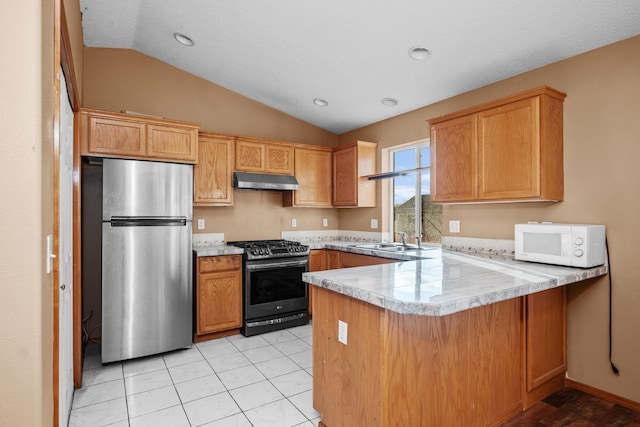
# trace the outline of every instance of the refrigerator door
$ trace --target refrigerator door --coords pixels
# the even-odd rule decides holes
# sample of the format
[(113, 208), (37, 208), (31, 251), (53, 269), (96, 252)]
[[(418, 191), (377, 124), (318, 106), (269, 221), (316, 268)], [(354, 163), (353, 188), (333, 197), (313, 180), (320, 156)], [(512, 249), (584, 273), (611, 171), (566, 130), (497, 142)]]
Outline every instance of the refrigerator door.
[(106, 363), (154, 354), (190, 346), (192, 330), (192, 293), (191, 222), (186, 222), (182, 225), (155, 225), (147, 223), (143, 226), (115, 226), (103, 221), (103, 256), (102, 295), (103, 301), (102, 324), (102, 362)]
[(108, 221), (114, 216), (132, 217), (137, 216), (149, 217), (158, 216), (168, 217), (185, 216), (189, 222), (192, 218), (193, 180), (193, 169), (192, 165), (146, 161), (115, 159), (104, 159), (103, 166), (103, 221)]

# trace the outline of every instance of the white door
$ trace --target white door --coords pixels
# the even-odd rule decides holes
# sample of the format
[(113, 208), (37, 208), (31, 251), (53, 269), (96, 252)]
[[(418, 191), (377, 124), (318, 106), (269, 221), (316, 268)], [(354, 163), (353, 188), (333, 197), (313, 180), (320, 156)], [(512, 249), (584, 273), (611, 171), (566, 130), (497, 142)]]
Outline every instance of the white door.
[(65, 78), (60, 68), (60, 144), (59, 175), (59, 258), (59, 372), (59, 426), (67, 426), (73, 397), (73, 325), (73, 240), (72, 225), (73, 199), (72, 195), (73, 177), (73, 113), (67, 92)]

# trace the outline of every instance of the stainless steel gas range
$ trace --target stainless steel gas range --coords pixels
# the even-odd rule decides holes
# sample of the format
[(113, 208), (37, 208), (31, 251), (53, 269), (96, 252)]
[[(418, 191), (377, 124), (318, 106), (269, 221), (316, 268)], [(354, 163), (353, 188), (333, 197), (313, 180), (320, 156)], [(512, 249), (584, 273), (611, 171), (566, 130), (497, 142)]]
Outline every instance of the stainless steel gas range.
[(228, 245), (244, 248), (243, 263), (243, 326), (240, 332), (246, 336), (307, 324), (309, 320), (308, 305), (308, 286), (302, 279), (302, 273), (308, 271), (309, 257), (309, 247), (298, 242), (283, 240), (260, 240), (256, 241), (244, 241), (228, 242)]

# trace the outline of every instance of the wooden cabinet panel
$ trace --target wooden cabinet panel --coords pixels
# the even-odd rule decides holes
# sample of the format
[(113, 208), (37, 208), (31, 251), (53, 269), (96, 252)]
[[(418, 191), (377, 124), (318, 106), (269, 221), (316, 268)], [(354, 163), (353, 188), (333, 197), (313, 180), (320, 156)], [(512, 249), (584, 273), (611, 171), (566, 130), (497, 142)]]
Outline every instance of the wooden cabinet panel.
[(376, 190), (375, 181), (370, 181), (362, 177), (375, 173), (377, 150), (377, 144), (363, 141), (355, 141), (355, 142), (334, 148), (333, 156), (333, 192), (332, 203), (334, 207), (376, 207)]
[(539, 131), (540, 123), (538, 111), (539, 98), (535, 97), (478, 113), (479, 190), (478, 199), (505, 199), (536, 198), (540, 193), (540, 136)]
[(138, 157), (146, 155), (146, 127), (144, 123), (134, 121), (116, 120), (100, 116), (95, 117), (88, 117), (88, 149), (90, 153), (97, 155), (101, 154), (106, 155), (113, 154)]
[(270, 173), (288, 175), (294, 175), (294, 150), (292, 146), (282, 145), (266, 144), (266, 161), (265, 172)]
[(436, 202), (455, 200), (471, 200), (477, 198), (477, 159), (476, 116), (466, 116), (441, 123), (435, 124), (431, 127), (431, 154), (432, 158), (431, 173), (432, 187), (436, 189), (436, 193), (432, 192), (431, 201)]
[(198, 157), (199, 161), (194, 167), (194, 206), (233, 206), (233, 175), (234, 153), (234, 138), (232, 137), (201, 132), (199, 136)]
[[(383, 339), (382, 329), (383, 309), (318, 287), (314, 302), (314, 310), (317, 314), (312, 323), (313, 335), (313, 407), (322, 414), (322, 422), (327, 426), (361, 426), (374, 427), (383, 425), (382, 380), (381, 376)], [(338, 319), (348, 324), (348, 346), (337, 341), (337, 329)]]
[(167, 126), (151, 124), (147, 126), (147, 157), (151, 158), (181, 160), (194, 163), (197, 161), (197, 152), (198, 130), (192, 127)]
[(565, 286), (525, 296), (526, 306), (526, 385), (528, 393), (559, 375), (564, 375), (566, 368), (566, 291)]
[(337, 269), (341, 268), (341, 254), (342, 252), (335, 250), (328, 250), (326, 251), (327, 261), (327, 269)]
[(239, 171), (262, 173), (267, 173), (289, 175), (294, 175), (294, 150), (293, 145), (255, 138), (238, 137), (236, 142), (235, 165), (235, 169)]
[(155, 119), (141, 116), (84, 109), (79, 111), (81, 155), (86, 156), (112, 157), (119, 158), (165, 160), (184, 163), (196, 163), (197, 159), (198, 131), (199, 124), (161, 119)]
[(295, 175), (299, 185), (299, 189), (295, 191), (288, 191), (283, 194), (283, 206), (292, 207), (331, 207), (332, 200), (332, 153), (331, 149), (323, 149), (301, 148), (296, 147), (294, 153), (295, 159), (294, 163)]
[(236, 144), (235, 168), (239, 171), (256, 172), (264, 172), (266, 167), (265, 164), (265, 145), (262, 143), (247, 141), (238, 137)]
[[(327, 261), (326, 252), (323, 248), (319, 250), (311, 250), (309, 256), (309, 271), (321, 271), (327, 269)], [(309, 304), (309, 314), (312, 314), (313, 302), (314, 286), (310, 285), (308, 286)]]
[(562, 105), (565, 94), (545, 86), (506, 98), (431, 120), (432, 173), (431, 190), (432, 201), (441, 203), (456, 202), (537, 201), (559, 201), (563, 199), (563, 152)]
[(204, 336), (218, 332), (240, 328), (242, 324), (242, 255), (231, 255), (229, 256), (203, 257), (197, 258), (196, 270), (195, 315), (196, 319), (195, 332), (197, 336)]

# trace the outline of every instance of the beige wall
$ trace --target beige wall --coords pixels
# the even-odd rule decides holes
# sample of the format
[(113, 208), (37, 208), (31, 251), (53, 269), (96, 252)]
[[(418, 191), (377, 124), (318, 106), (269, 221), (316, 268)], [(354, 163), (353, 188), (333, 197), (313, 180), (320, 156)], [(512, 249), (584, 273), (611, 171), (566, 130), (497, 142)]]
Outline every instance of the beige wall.
[(53, 2), (42, 2), (38, 0), (25, 0), (4, 5), (0, 20), (0, 50), (5, 58), (0, 76), (0, 127), (2, 131), (0, 147), (0, 236), (0, 281), (2, 288), (0, 299), (0, 402), (1, 424), (16, 426), (51, 426), (53, 417), (52, 372), (52, 276), (45, 272), (44, 256), (45, 236), (52, 233), (53, 69)]
[[(613, 359), (622, 374), (618, 377), (612, 374), (608, 360), (608, 285), (605, 278), (571, 286), (569, 296), (569, 325), (568, 336), (569, 378), (640, 403), (640, 313), (640, 264), (637, 259), (640, 224), (637, 219), (640, 208), (640, 168), (637, 164), (640, 154), (640, 37), (635, 37), (456, 97), (340, 136), (341, 143), (356, 139), (376, 141), (383, 148), (429, 137), (427, 119), (542, 85), (548, 85), (567, 93), (564, 105), (564, 140), (565, 200), (560, 203), (537, 203), (444, 206), (444, 223), (453, 218), (461, 220), (462, 236), (505, 239), (513, 239), (513, 224), (530, 220), (564, 222), (600, 223), (606, 225), (610, 250), (613, 284)], [(341, 211), (339, 219), (341, 227), (366, 230), (369, 216), (382, 214), (379, 207), (377, 212)]]
[(66, 18), (68, 32), (70, 40), (72, 52), (72, 57), (76, 81), (76, 88), (78, 95), (78, 100), (82, 103), (81, 96), (83, 89), (83, 58), (84, 50), (80, 7), (79, 0), (62, 0)]

